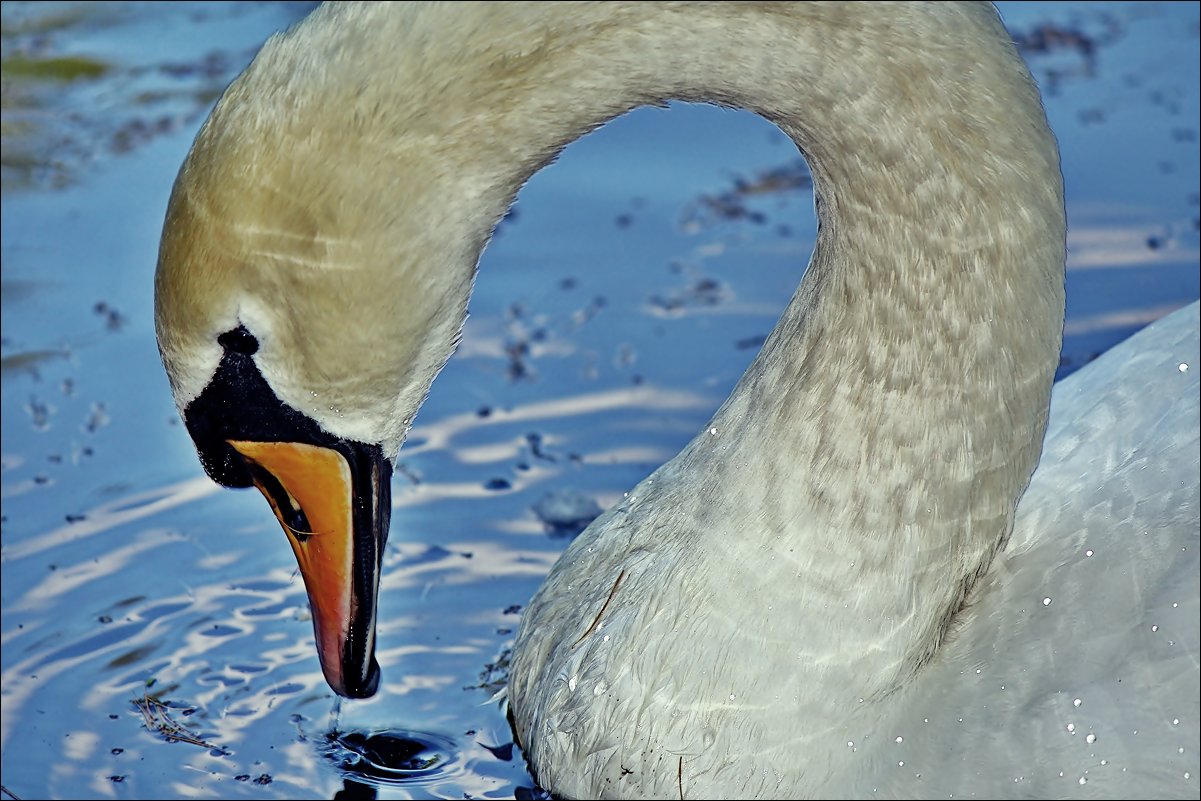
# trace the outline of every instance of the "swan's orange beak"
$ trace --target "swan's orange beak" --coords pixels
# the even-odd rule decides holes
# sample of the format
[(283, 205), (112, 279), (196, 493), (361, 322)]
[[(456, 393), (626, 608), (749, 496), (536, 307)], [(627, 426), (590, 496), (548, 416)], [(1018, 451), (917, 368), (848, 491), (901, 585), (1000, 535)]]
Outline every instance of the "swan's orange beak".
[(246, 461), (255, 485), (266, 498), (288, 538), (302, 574), (310, 604), (319, 659), (328, 685), (341, 696), (360, 699), (375, 694), (381, 673), (374, 656), (378, 589), (381, 562), (390, 518), (390, 463), (379, 455), (379, 449), (338, 449), (302, 443), (226, 440)]

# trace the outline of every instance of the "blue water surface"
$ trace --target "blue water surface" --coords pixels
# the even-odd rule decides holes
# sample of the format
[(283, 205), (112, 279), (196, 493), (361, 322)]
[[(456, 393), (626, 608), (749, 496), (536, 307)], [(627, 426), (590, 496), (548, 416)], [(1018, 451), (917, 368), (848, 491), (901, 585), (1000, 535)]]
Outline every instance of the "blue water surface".
[[(151, 282), (162, 218), (174, 175), (211, 102), (269, 34), (304, 16), (308, 3), (4, 3), (2, 326), (2, 782), (19, 798), (360, 797), (512, 797), (533, 787), (494, 695), (522, 608), (577, 526), (674, 454), (712, 414), (757, 350), (800, 278), (814, 239), (812, 199), (794, 147), (774, 126), (748, 113), (686, 105), (636, 111), (587, 136), (531, 181), (485, 254), (462, 347), (438, 380), (401, 455), (380, 605), (379, 656), (385, 679), (376, 699), (342, 705), (336, 726), (361, 736), (397, 729), (422, 738), (428, 750), (406, 756), (404, 737), (371, 741), (404, 766), (368, 776), (351, 749), (328, 741), (336, 705), (317, 664), (305, 594), (284, 538), (258, 494), (220, 490), (204, 476), (176, 412), (155, 350)], [(1067, 335), (1060, 374), (1067, 374), (1139, 328), (1198, 297), (1198, 6), (1194, 3), (1002, 3), (1004, 19), (1024, 46), (1062, 145), (1070, 224)], [(29, 75), (24, 64), (57, 60), (72, 76)]]

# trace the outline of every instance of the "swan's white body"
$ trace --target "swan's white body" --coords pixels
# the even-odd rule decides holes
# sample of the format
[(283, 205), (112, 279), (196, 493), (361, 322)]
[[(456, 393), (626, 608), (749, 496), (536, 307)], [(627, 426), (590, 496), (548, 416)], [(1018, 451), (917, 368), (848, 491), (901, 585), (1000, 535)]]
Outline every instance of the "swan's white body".
[(216, 108), (179, 177), (166, 226), (158, 280), (160, 345), (182, 411), (206, 388), (222, 355), (216, 336), (240, 324), (255, 336), (254, 363), (276, 395), (333, 435), (396, 450), (459, 332), (480, 249), (524, 180), (577, 136), (634, 106), (676, 98), (744, 106), (778, 123), (808, 157), (819, 204), (818, 245), (801, 286), (747, 374), (698, 438), (574, 541), (527, 609), (513, 653), (509, 695), (516, 731), (538, 781), (559, 795), (584, 797), (1198, 795), (1198, 326), (1196, 305), (1117, 349), (1058, 388), (1044, 459), (1015, 518), (1015, 507), (1040, 456), (1063, 316), (1064, 216), (1057, 150), (1029, 75), (987, 4), (533, 4), (397, 7), (327, 6), (267, 47)]
[[(820, 688), (842, 706), (824, 718), (805, 712), (830, 702), (814, 692), (813, 667), (842, 662), (836, 627), (820, 642), (805, 642), (792, 632), (812, 628), (791, 602), (796, 560), (761, 550), (740, 554), (737, 542), (715, 559), (680, 551), (665, 521), (639, 542), (621, 519), (662, 477), (662, 470), (572, 544), (526, 613), (514, 658), (515, 710), (537, 755), (541, 780), (571, 796), (660, 797), (714, 797), (1008, 797), (1155, 798), (1196, 796), (1198, 772), (1198, 457), (1198, 305), (1193, 304), (1113, 349), (1056, 387), (1043, 460), (1020, 504), (1012, 538), (971, 592), (934, 658), (887, 695), (851, 697), (872, 679), (844, 668)], [(817, 613), (822, 623), (873, 590), (861, 584), (838, 589)], [(594, 631), (590, 627), (613, 585), (602, 578), (626, 572)], [(535, 671), (521, 662), (532, 652), (544, 660)], [(546, 640), (559, 645), (547, 659), (538, 650)]]

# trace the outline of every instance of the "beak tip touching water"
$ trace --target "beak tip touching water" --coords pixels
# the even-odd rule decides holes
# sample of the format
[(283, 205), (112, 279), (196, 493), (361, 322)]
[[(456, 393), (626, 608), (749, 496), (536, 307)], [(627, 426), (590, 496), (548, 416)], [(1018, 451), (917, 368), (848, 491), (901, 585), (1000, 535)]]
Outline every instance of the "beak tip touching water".
[(381, 677), (381, 670), (373, 654), (368, 664), (365, 677), (362, 681), (349, 684), (343, 683), (339, 686), (335, 686), (330, 682), (331, 687), (339, 696), (350, 699), (364, 699), (372, 697), (376, 694), (379, 688)]
[(390, 464), (378, 447), (342, 442), (333, 447), (292, 442), (263, 442), (228, 440), (246, 462), (254, 483), (268, 501), (289, 540), (306, 587), (320, 662), (327, 683), (339, 696), (358, 699), (372, 697), (379, 688), (381, 671), (374, 654), (379, 577), (390, 517)]

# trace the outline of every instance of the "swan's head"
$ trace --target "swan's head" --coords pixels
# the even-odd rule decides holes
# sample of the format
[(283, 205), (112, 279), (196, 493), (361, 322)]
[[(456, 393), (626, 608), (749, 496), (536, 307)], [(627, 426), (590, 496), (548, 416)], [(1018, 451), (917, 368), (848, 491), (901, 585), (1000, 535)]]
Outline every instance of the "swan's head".
[(322, 669), (331, 687), (345, 697), (369, 697), (379, 684), (373, 639), (379, 571), (389, 523), (391, 470), (414, 415), (459, 337), (478, 253), (507, 197), (481, 209), (474, 187), (480, 178), (439, 151), (451, 143), (369, 119), (375, 109), (321, 92), (319, 57), (303, 58), (304, 48), (283, 49), (274, 39), (249, 71), (232, 85), (203, 128), (177, 178), (167, 212), (156, 274), (156, 325), (160, 349), (176, 403), (207, 473), (225, 487), (258, 487), (290, 539), (308, 590)]

